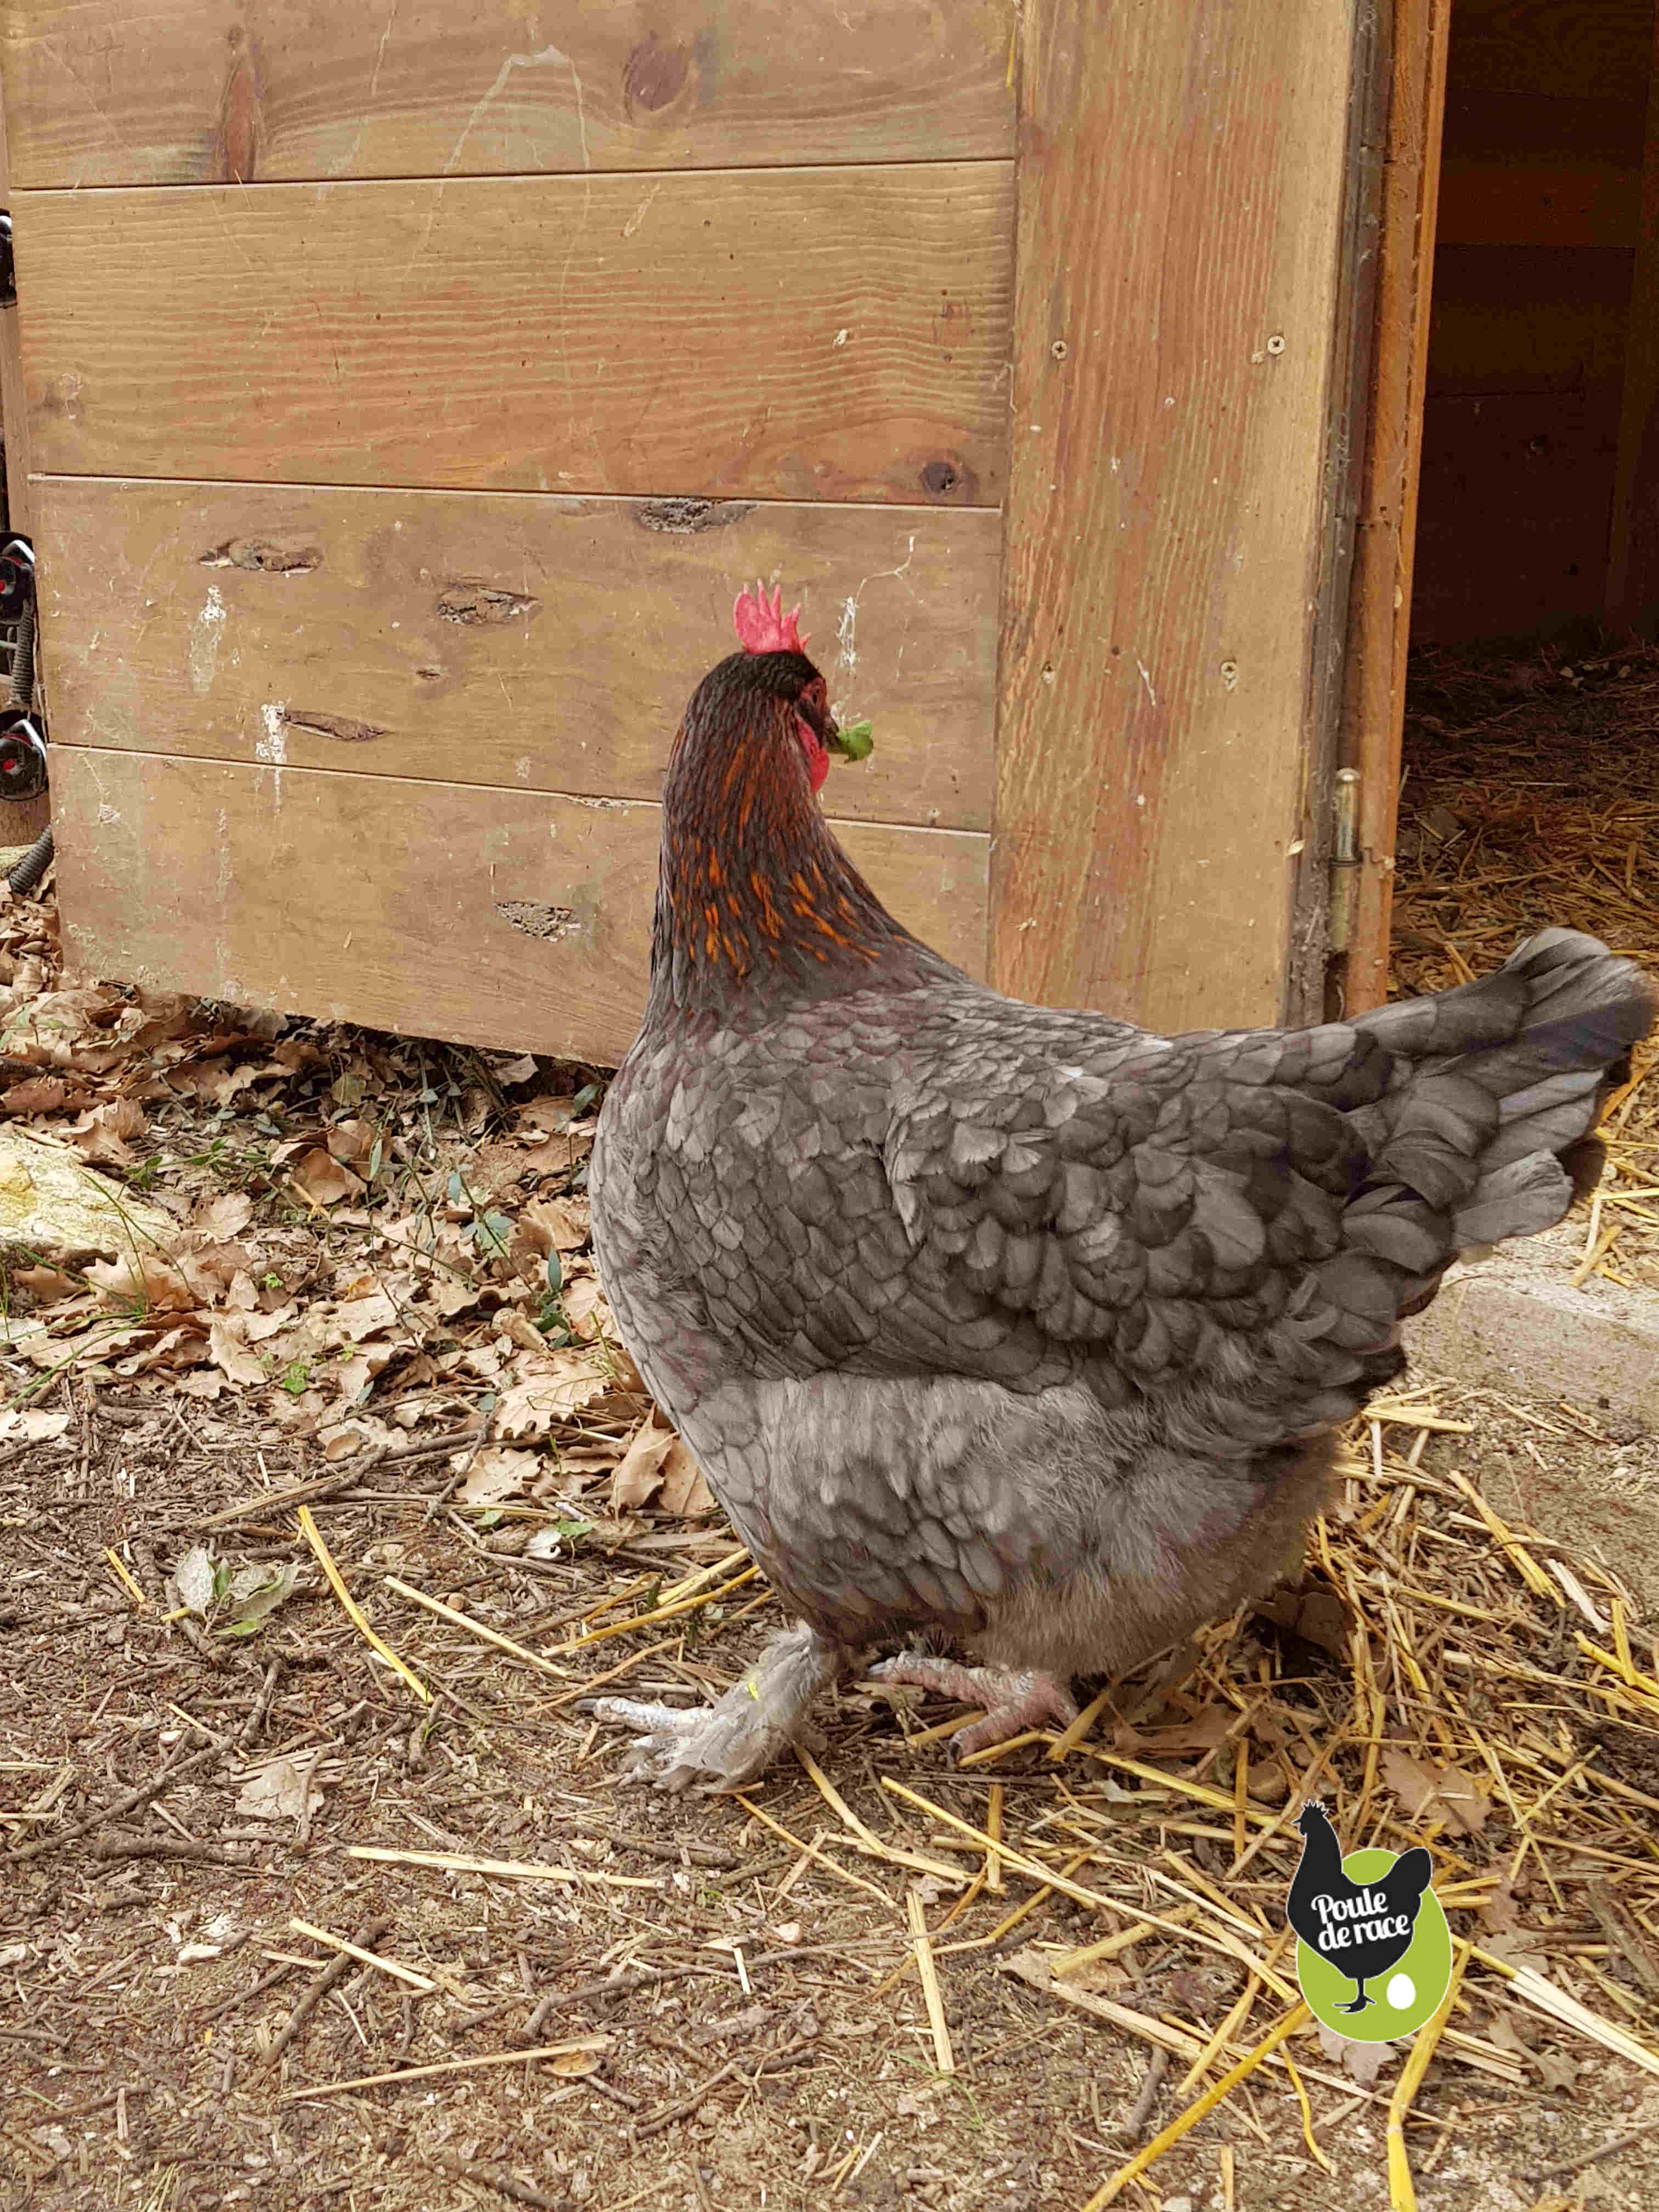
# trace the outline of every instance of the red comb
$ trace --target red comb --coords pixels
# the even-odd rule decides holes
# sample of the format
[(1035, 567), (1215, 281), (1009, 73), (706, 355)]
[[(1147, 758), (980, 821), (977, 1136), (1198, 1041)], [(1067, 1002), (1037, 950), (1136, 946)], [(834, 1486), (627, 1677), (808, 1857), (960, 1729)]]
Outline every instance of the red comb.
[(733, 610), (734, 627), (742, 647), (750, 653), (803, 652), (807, 640), (798, 632), (799, 605), (786, 617), (781, 611), (781, 586), (778, 587), (769, 602), (763, 582), (758, 582), (755, 593), (746, 588), (737, 597)]

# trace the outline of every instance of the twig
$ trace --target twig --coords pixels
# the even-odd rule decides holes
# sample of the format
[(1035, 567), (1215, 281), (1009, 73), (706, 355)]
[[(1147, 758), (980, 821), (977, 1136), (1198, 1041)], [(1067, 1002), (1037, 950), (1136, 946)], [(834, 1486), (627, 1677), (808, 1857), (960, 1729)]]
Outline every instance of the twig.
[(298, 1509), (299, 1527), (342, 1605), (366, 1641), (409, 1686), (423, 1704), (431, 1704), (431, 1692), (407, 1665), (375, 1633), (349, 1594), (306, 1504)]
[(285, 1962), (279, 1965), (246, 1990), (238, 1992), (197, 2016), (201, 2024), (206, 2025), (269, 1990), (289, 1977), (295, 1970), (291, 1963)]
[(333, 1948), (363, 1964), (384, 1972), (425, 1995), (435, 1992), (441, 1984), (426, 1975), (374, 1952), (357, 1942), (350, 1941), (299, 1917), (290, 1917), (289, 1925), (291, 1931)]
[[(349, 1953), (343, 1952), (327, 1962), (296, 2002), (288, 2021), (268, 2053), (267, 2064), (275, 2066), (316, 2006), (356, 1962)], [(381, 1915), (365, 1921), (359, 1928), (355, 1940), (359, 1945), (369, 1946), (392, 1925), (392, 1916)]]
[(1299, 1999), (1294, 2008), (1240, 2061), (1131, 2160), (1109, 2178), (1083, 2208), (1083, 2212), (1103, 2212), (1131, 2181), (1135, 2180), (1219, 2103), (1274, 2051), (1312, 2016), (1307, 2004)]
[(941, 2074), (954, 2074), (956, 2065), (939, 1980), (921, 1897), (914, 1888), (906, 1894), (907, 1913), (939, 2069)]
[(571, 2201), (568, 2195), (555, 2198), (515, 2179), (506, 2168), (476, 2160), (467, 2160), (444, 2151), (428, 2151), (422, 2154), (428, 2163), (454, 2178), (481, 2185), (516, 2203), (539, 2209), (541, 2212), (565, 2212)]
[(1417, 2201), (1405, 2142), (1405, 2119), (1453, 2008), (1470, 1954), (1467, 1945), (1460, 1950), (1446, 1993), (1432, 2017), (1418, 2033), (1399, 2081), (1390, 2100), (1386, 2132), (1389, 2185), (1392, 2212), (1416, 2212)]
[(252, 1869), (256, 1862), (248, 1848), (169, 1836), (151, 1837), (116, 1831), (99, 1835), (91, 1851), (94, 1860), (109, 1861), (149, 1858), (196, 1862), (246, 1870)]
[(1655, 2120), (1620, 2136), (1609, 2140), (1590, 2149), (1533, 2171), (1532, 2179), (1539, 2184), (1565, 2175), (1627, 2148), (1659, 2130), (1659, 2120)]
[(1169, 2053), (1160, 2046), (1153, 2051), (1146, 2075), (1134, 2104), (1123, 2122), (1121, 2132), (1125, 2142), (1131, 2146), (1139, 2143), (1144, 2133), (1169, 2066)]
[(396, 2085), (440, 2075), (518, 2063), (537, 2059), (606, 2049), (614, 2039), (597, 2034), (526, 2050), (518, 2049), (349, 2078), (285, 2092), (281, 2100), (285, 2103), (343, 2094), (375, 2087)]
[(551, 1661), (436, 1599), (419, 1590), (394, 1576), (387, 1575), (383, 1578), (388, 1588), (473, 1636), (520, 1659), (540, 1672), (565, 1680), (576, 1679), (570, 1669), (559, 1667)]
[(176, 1753), (153, 1778), (111, 1804), (88, 1815), (65, 1829), (0, 1855), (0, 1863), (12, 1864), (23, 1863), (76, 1839), (143, 1806), (181, 1778), (222, 1756), (216, 1746), (211, 1746), (181, 1759)]
[(509, 1879), (570, 1881), (588, 1881), (615, 1887), (659, 1890), (662, 1886), (659, 1878), (617, 1875), (601, 1869), (568, 1866), (558, 1863), (483, 1859), (443, 1852), (396, 1850), (384, 1847), (349, 1846), (345, 1855), (355, 1859), (386, 1863), (432, 1866), (446, 1870), (489, 1875)]

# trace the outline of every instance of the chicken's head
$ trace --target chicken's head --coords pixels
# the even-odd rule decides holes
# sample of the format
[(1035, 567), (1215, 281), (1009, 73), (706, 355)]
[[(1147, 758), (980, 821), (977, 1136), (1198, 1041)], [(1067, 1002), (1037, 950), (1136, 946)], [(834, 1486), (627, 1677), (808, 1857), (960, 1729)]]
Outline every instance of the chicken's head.
[(804, 651), (808, 640), (799, 631), (799, 606), (783, 614), (781, 586), (769, 597), (763, 582), (752, 592), (746, 588), (735, 599), (733, 622), (744, 653), (737, 659), (740, 681), (793, 708), (793, 727), (806, 767), (811, 790), (817, 793), (827, 778), (831, 747), (857, 759), (868, 751), (867, 735), (843, 732), (830, 712), (825, 679)]

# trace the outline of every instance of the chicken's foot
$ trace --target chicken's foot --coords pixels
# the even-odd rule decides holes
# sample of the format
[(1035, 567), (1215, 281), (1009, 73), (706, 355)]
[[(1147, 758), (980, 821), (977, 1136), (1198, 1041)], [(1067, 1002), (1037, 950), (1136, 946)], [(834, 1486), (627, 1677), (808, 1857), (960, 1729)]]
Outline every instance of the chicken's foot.
[(847, 1668), (848, 1655), (803, 1624), (773, 1639), (753, 1666), (713, 1705), (685, 1709), (611, 1697), (583, 1700), (580, 1706), (603, 1719), (630, 1727), (640, 1734), (625, 1778), (647, 1780), (676, 1794), (692, 1787), (705, 1794), (734, 1790), (751, 1781), (799, 1734), (814, 1698)]
[(878, 1663), (869, 1671), (884, 1681), (914, 1685), (986, 1710), (982, 1719), (958, 1733), (952, 1741), (958, 1758), (1003, 1741), (1048, 1718), (1066, 1725), (1077, 1717), (1078, 1710), (1066, 1686), (1050, 1674), (962, 1665), (923, 1653), (911, 1651)]

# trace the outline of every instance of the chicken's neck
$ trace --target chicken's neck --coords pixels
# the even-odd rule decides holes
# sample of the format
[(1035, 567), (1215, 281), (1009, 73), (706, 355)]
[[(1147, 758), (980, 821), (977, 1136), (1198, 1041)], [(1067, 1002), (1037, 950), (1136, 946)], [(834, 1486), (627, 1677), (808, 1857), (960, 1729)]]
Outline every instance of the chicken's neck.
[(890, 917), (830, 835), (802, 777), (769, 773), (765, 763), (744, 782), (727, 775), (716, 790), (698, 775), (671, 773), (665, 792), (663, 842), (653, 932), (649, 1023), (701, 1013), (734, 1018), (758, 1018), (782, 1006), (839, 995), (879, 978), (906, 981), (948, 967)]

